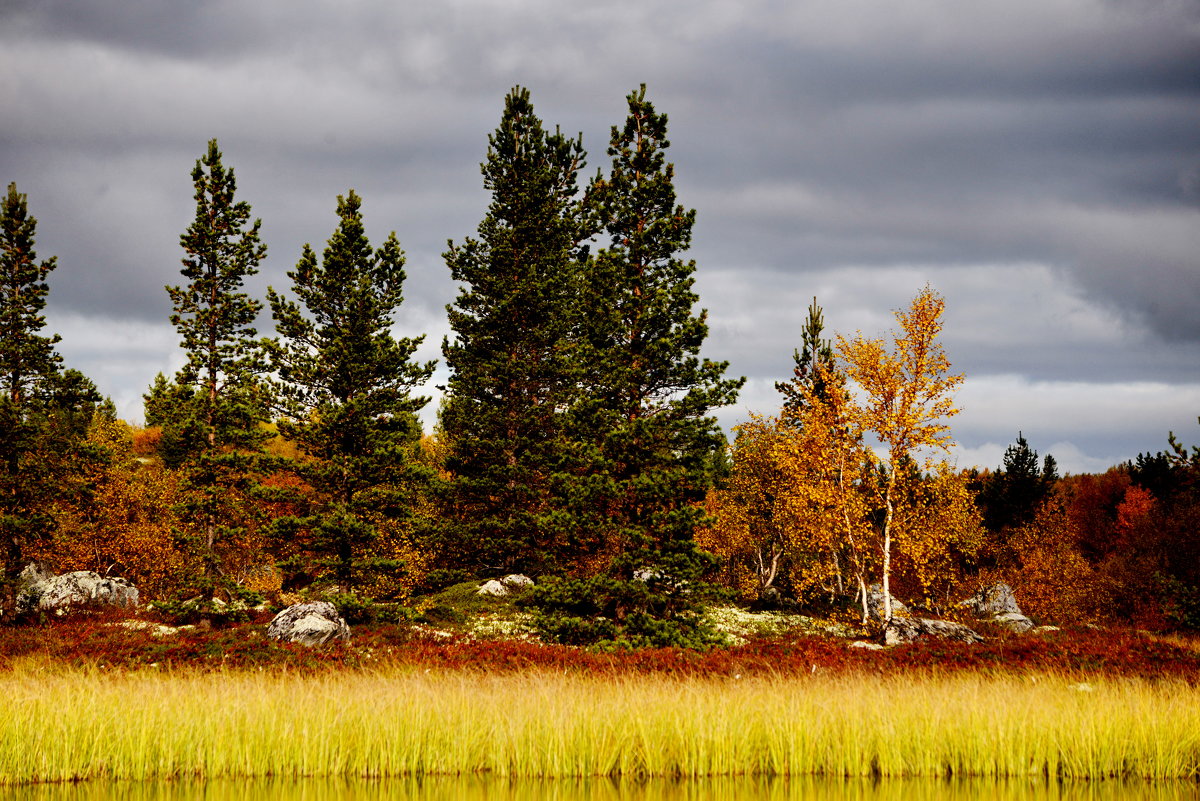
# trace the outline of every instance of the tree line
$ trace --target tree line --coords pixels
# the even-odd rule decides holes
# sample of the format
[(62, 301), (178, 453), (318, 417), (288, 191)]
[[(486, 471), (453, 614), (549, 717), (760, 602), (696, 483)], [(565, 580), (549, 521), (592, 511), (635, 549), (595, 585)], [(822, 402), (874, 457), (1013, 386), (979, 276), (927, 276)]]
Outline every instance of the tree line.
[[(418, 418), (435, 364), (413, 358), (423, 339), (391, 334), (403, 300), (405, 256), (395, 232), (373, 247), (362, 224), (362, 199), (352, 190), (336, 199), (335, 228), (320, 252), (306, 244), (285, 288), (254, 299), (244, 289), (267, 255), (260, 229), (214, 139), (193, 169), (195, 216), (181, 236), (182, 283), (167, 287), (185, 364), (174, 376), (159, 375), (145, 395), (145, 427), (126, 425), (83, 374), (64, 368), (42, 314), (54, 260), (38, 261), (26, 198), (11, 184), (4, 202), (0, 287), (0, 458), (0, 519), (7, 600), (28, 560), (131, 577), (151, 596), (297, 590), (320, 583), (365, 596), (399, 599), (467, 578), (526, 573), (539, 579), (530, 604), (545, 635), (563, 642), (702, 646), (709, 636), (697, 611), (714, 592), (768, 604), (864, 603), (869, 583), (936, 607), (973, 580), (1037, 574), (1030, 547), (1070, 515), (1053, 463), (1031, 469), (1023, 437), (995, 473), (962, 473), (935, 456), (948, 448), (956, 376), (938, 341), (944, 300), (927, 286), (902, 313), (893, 337), (824, 340), (821, 310), (813, 300), (779, 415), (742, 424), (730, 446), (710, 413), (733, 402), (744, 380), (701, 354), (708, 328), (693, 287), (695, 263), (686, 259), (696, 215), (677, 201), (665, 115), (656, 111), (643, 86), (627, 96), (627, 120), (611, 129), (606, 166), (586, 181), (583, 142), (542, 125), (524, 88), (509, 93), (480, 170), (491, 202), (474, 235), (448, 244), (444, 259), (460, 291), (447, 310), (452, 334), (441, 346), (449, 378), (435, 431), (423, 433)], [(1153, 515), (1194, 516), (1197, 461), (1172, 440), (1173, 450), (1126, 465), (1119, 531)], [(1160, 538), (1125, 578), (1149, 576), (1162, 615), (1192, 616), (1177, 599), (1199, 597), (1200, 577), (1165, 558), (1180, 543)], [(1054, 535), (1060, 564), (1077, 557), (1096, 585), (1100, 560), (1076, 528)], [(269, 311), (275, 332), (262, 337), (255, 325)]]
[(804, 326), (791, 380), (775, 384), (783, 402), (777, 416), (757, 416), (735, 428), (731, 471), (708, 494), (709, 525), (697, 532), (701, 546), (722, 557), (720, 582), (746, 600), (802, 599), (807, 606), (835, 604), (854, 593), (865, 624), (868, 581), (877, 583), (887, 623), (894, 594), (934, 613), (953, 614), (956, 603), (981, 586), (1003, 581), (1015, 588), (1023, 610), (1041, 620), (1072, 623), (1123, 623), (1151, 629), (1196, 628), (1200, 616), (1200, 448), (1187, 449), (1171, 433), (1168, 450), (1140, 456), (1098, 475), (1060, 476), (1052, 454), (1042, 460), (1020, 432), (996, 470), (959, 470), (944, 458), (950, 442), (947, 420), (956, 413), (952, 393), (963, 377), (954, 374), (938, 341), (944, 300), (927, 286), (898, 317), (891, 338), (823, 338), (823, 313), (814, 298)]

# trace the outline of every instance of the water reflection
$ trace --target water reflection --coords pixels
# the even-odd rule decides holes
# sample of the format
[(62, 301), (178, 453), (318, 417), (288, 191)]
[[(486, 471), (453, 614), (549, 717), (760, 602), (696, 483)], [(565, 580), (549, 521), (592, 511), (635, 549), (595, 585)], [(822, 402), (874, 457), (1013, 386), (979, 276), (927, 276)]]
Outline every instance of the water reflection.
[(969, 780), (890, 780), (875, 782), (864, 780), (729, 778), (688, 781), (590, 780), (507, 781), (503, 779), (434, 777), (419, 779), (353, 780), (329, 779), (119, 783), (104, 782), (0, 788), (0, 801), (761, 801), (1187, 801), (1200, 798), (1200, 785), (1190, 783), (1086, 782), (1062, 783), (1040, 780), (998, 782)]

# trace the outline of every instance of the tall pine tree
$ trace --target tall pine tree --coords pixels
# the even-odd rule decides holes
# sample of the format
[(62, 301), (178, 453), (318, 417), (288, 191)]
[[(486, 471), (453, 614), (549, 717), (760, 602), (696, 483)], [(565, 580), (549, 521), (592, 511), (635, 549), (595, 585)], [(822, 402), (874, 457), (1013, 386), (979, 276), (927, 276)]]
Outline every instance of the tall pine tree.
[(447, 466), (454, 476), (452, 496), (458, 525), (451, 535), (453, 560), (474, 571), (551, 571), (567, 549), (562, 511), (555, 498), (562, 470), (563, 411), (574, 397), (577, 378), (571, 344), (573, 299), (579, 243), (583, 238), (578, 220), (577, 177), (585, 159), (580, 139), (546, 131), (533, 110), (528, 90), (518, 87), (509, 92), (500, 125), (490, 137), (486, 161), (481, 165), (485, 189), (491, 192), (491, 202), (474, 238), (450, 246), (444, 258), (461, 290), (447, 314), (455, 339), (444, 342), (443, 351), (451, 373), (440, 423), (449, 448)]
[(278, 375), (277, 398), (284, 417), (278, 422), (281, 434), (298, 445), (303, 456), (291, 466), (318, 494), (312, 513), (279, 521), (283, 528), (308, 530), (310, 549), (341, 583), (346, 584), (363, 568), (387, 567), (364, 558), (365, 548), (378, 536), (375, 524), (379, 514), (404, 514), (406, 497), (419, 473), (411, 454), (421, 432), (416, 414), (429, 400), (412, 393), (430, 378), (435, 363), (418, 364), (410, 359), (424, 337), (396, 339), (391, 333), (395, 312), (403, 300), (404, 256), (394, 231), (378, 250), (372, 250), (363, 226), (360, 197), (352, 191), (337, 200), (338, 228), (329, 240), (321, 261), (307, 244), (295, 270), (288, 273), (298, 304), (270, 289), (268, 297), (280, 338), (267, 343), (272, 369)]
[(48, 291), (47, 276), (56, 267), (56, 259), (52, 258), (39, 262), (35, 251), (36, 219), (28, 214), (26, 195), (18, 192), (15, 183), (10, 183), (0, 209), (0, 380), (3, 396), (19, 408), (59, 371), (61, 360), (54, 347), (61, 337), (38, 334), (45, 325), (43, 312)]
[[(710, 411), (733, 402), (744, 380), (724, 378), (727, 364), (704, 359), (698, 354), (707, 335), (706, 312), (695, 312), (694, 262), (679, 257), (690, 246), (695, 212), (676, 204), (673, 165), (666, 162), (667, 116), (656, 112), (642, 87), (628, 96), (628, 117), (623, 127), (613, 127), (608, 153), (612, 160), (609, 177), (594, 179), (587, 194), (587, 216), (601, 221), (608, 244), (586, 263), (575, 336), (581, 389), (570, 411), (570, 439), (578, 455), (579, 480), (569, 487), (568, 509), (575, 527), (599, 535), (589, 546), (599, 549), (593, 567), (604, 574), (599, 578), (560, 582), (540, 595), (547, 631), (567, 640), (618, 637), (637, 643), (666, 645), (694, 641), (697, 582), (713, 560), (696, 548), (692, 534), (704, 518), (700, 505), (709, 483), (712, 454), (726, 443)], [(591, 614), (577, 604), (584, 599)]]
[(267, 419), (266, 397), (258, 375), (265, 369), (253, 322), (263, 305), (243, 291), (245, 279), (255, 274), (267, 250), (259, 235), (261, 220), (250, 221), (250, 204), (235, 200), (236, 182), (233, 169), (223, 167), (221, 152), (214, 138), (192, 172), (197, 210), (193, 221), (179, 239), (185, 253), (181, 272), (188, 284), (166, 287), (174, 308), (171, 321), (179, 333), (187, 360), (174, 382), (190, 391), (190, 401), (175, 415), (171, 425), (187, 433), (182, 438), (190, 447), (184, 461), (201, 531), (199, 543), (211, 573), (222, 572), (218, 541), (231, 538), (245, 524), (236, 502), (252, 483), (252, 460), (266, 436), (259, 424)]
[(101, 397), (90, 380), (75, 370), (61, 371), (62, 360), (54, 348), (60, 337), (39, 334), (46, 324), (43, 312), (48, 292), (47, 277), (57, 264), (54, 258), (38, 262), (35, 249), (36, 219), (28, 214), (27, 197), (10, 184), (0, 207), (0, 537), (6, 585), (19, 573), (29, 545), (50, 535), (55, 525), (49, 512), (53, 501), (71, 493), (84, 463), (100, 456), (82, 447), (87, 425)]

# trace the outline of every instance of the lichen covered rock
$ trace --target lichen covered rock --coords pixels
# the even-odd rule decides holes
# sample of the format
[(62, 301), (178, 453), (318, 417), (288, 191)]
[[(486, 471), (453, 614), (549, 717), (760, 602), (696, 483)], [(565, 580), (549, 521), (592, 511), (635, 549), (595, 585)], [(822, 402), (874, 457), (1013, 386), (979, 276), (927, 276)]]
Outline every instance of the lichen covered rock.
[(126, 579), (118, 577), (102, 577), (93, 571), (76, 571), (59, 575), (51, 575), (37, 564), (30, 564), (22, 573), (20, 579), (21, 588), (16, 599), (16, 614), (44, 612), (62, 616), (73, 610), (107, 607), (134, 607), (138, 604), (139, 594), (135, 586)]
[(502, 584), (511, 590), (520, 591), (533, 587), (535, 583), (533, 579), (523, 574), (509, 574), (500, 579)]
[(509, 574), (499, 579), (494, 579), (484, 582), (476, 591), (478, 595), (497, 597), (505, 597), (515, 593), (521, 593), (535, 584), (532, 578), (522, 574)]
[(1011, 587), (1005, 583), (995, 583), (982, 587), (971, 597), (958, 605), (964, 607), (978, 618), (985, 619), (1008, 614), (1023, 615), (1022, 611), (1017, 603)]
[(889, 646), (911, 642), (922, 637), (932, 637), (967, 643), (983, 642), (983, 637), (965, 625), (949, 621), (909, 617), (896, 617), (884, 628), (884, 643)]
[(497, 597), (504, 597), (510, 595), (510, 590), (502, 581), (492, 579), (482, 584), (477, 591), (478, 595)]
[[(886, 618), (884, 596), (881, 584), (870, 584), (866, 590), (866, 596), (867, 608), (869, 617), (883, 622)], [(893, 616), (910, 614), (907, 606), (893, 596), (892, 601), (892, 610)]]
[(987, 620), (998, 626), (1016, 633), (1022, 633), (1032, 630), (1035, 626), (1034, 622), (1024, 614), (1018, 605), (1011, 587), (1004, 583), (994, 583), (980, 588), (972, 597), (959, 603), (959, 607), (967, 609), (979, 619)]
[(290, 642), (312, 647), (322, 645), (335, 639), (350, 639), (350, 629), (333, 604), (325, 601), (295, 604), (286, 608), (277, 614), (268, 627), (267, 635), (270, 639), (281, 642)]

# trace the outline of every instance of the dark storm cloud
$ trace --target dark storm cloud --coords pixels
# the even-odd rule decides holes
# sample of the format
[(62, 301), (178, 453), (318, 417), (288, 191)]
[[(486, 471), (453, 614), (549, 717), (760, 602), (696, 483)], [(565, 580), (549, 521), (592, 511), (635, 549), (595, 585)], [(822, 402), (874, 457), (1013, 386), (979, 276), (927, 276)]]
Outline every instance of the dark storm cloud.
[[(96, 330), (79, 358), (98, 360), (107, 320), (130, 329), (109, 339), (124, 356), (100, 367), (131, 383), (149, 340), (166, 339), (144, 382), (174, 359), (164, 284), (178, 282), (179, 235), (192, 216), (190, 169), (209, 137), (217, 137), (271, 249), (251, 291), (283, 287), (305, 241), (320, 250), (333, 229), (335, 195), (357, 189), (374, 243), (395, 228), (409, 256), (405, 322), (440, 339), (453, 289), (440, 256), (446, 241), (471, 234), (487, 203), (477, 167), (509, 86), (527, 84), (546, 123), (584, 134), (592, 170), (604, 165), (608, 128), (624, 116), (623, 95), (645, 81), (657, 106), (670, 114), (680, 201), (699, 210), (695, 244), (702, 304), (711, 310), (710, 352), (753, 380), (745, 396), (770, 411), (772, 379), (785, 374), (804, 306), (818, 294), (831, 330), (878, 332), (926, 279), (948, 295), (947, 337), (958, 365), (996, 390), (988, 411), (999, 430), (1051, 381), (1068, 381), (1085, 398), (1091, 382), (1158, 382), (1186, 400), (1200, 376), (1200, 68), (1200, 4), (1182, 0), (1013, 0), (1009, 2), (829, 0), (661, 0), (565, 4), (551, 0), (449, 0), (433, 3), (214, 0), (182, 4), (144, 0), (0, 0), (0, 181), (15, 180), (41, 222), (40, 251), (60, 256), (50, 304), (72, 332)], [(976, 448), (995, 431), (978, 419)], [(1112, 397), (1135, 404), (1138, 393), (1113, 390)], [(1069, 416), (1047, 410), (1061, 427)]]

